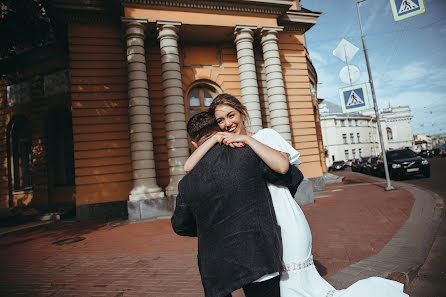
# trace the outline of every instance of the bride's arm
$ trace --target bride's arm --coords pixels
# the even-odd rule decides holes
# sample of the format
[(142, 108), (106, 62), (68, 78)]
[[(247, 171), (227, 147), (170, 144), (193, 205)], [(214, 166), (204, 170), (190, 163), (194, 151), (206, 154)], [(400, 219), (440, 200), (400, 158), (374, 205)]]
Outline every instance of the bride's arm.
[(239, 135), (231, 133), (225, 132), (221, 132), (217, 133), (223, 136), (220, 141), (227, 145), (231, 145), (233, 143), (238, 143), (243, 142), (250, 146), (257, 155), (273, 170), (279, 173), (284, 174), (288, 172), (289, 166), (289, 157), (287, 153), (281, 152), (274, 149), (258, 141), (254, 138), (250, 136), (246, 135)]
[(218, 143), (221, 136), (214, 134), (213, 136), (208, 139), (196, 149), (186, 161), (184, 165), (184, 169), (187, 173), (191, 171), (207, 152), (217, 143)]

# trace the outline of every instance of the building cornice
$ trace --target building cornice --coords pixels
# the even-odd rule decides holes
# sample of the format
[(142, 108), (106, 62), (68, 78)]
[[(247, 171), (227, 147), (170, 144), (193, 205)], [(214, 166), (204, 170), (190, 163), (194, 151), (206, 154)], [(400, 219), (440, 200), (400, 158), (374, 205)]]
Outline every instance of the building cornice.
[(183, 10), (204, 11), (223, 13), (254, 14), (273, 15), (278, 16), (284, 14), (292, 5), (294, 1), (275, 1), (271, 0), (269, 1), (249, 0), (227, 1), (209, 0), (205, 1), (187, 0), (180, 1), (176, 0), (120, 0), (123, 7), (135, 7), (155, 9)]
[(329, 114), (320, 114), (321, 121), (323, 119), (330, 119), (343, 120), (356, 119), (371, 120), (375, 121), (375, 118), (370, 116), (364, 115), (353, 115), (337, 114), (333, 114), (327, 113)]
[(290, 32), (297, 32), (304, 33), (310, 29), (310, 28), (316, 24), (317, 20), (322, 13), (317, 12), (313, 12), (308, 10), (303, 10), (301, 11), (288, 11), (284, 14), (279, 17), (278, 21), (279, 25), (285, 26), (285, 31)]

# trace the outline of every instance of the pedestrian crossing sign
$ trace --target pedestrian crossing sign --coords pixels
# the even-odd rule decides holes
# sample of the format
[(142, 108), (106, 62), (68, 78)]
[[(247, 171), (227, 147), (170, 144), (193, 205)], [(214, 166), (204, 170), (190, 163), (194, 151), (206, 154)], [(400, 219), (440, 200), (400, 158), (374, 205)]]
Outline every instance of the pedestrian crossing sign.
[(368, 97), (366, 84), (362, 84), (339, 89), (339, 94), (340, 96), (342, 109), (344, 113), (360, 111), (361, 110), (368, 109), (370, 106)]
[(408, 18), (425, 12), (424, 0), (390, 0), (390, 2), (392, 9), (393, 14), (395, 21), (399, 21)]

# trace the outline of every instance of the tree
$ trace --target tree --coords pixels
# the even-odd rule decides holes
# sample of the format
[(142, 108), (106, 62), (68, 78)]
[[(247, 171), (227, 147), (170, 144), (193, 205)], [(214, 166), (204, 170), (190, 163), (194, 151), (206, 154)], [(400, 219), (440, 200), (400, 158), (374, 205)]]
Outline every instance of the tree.
[(48, 14), (51, 9), (49, 0), (1, 0), (0, 29), (1, 34), (0, 41), (0, 60), (10, 57), (32, 48), (43, 46), (50, 42), (55, 40), (55, 36), (51, 20)]

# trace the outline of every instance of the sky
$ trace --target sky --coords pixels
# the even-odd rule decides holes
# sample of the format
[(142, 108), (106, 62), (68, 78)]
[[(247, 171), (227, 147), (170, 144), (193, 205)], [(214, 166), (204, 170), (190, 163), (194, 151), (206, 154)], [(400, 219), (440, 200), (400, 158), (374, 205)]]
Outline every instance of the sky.
[[(397, 0), (367, 0), (361, 4), (360, 11), (378, 107), (382, 108), (390, 106), (410, 106), (413, 115), (412, 124), (414, 134), (431, 134), (446, 133), (446, 0), (424, 0), (426, 12), (400, 21), (394, 21), (390, 1), (402, 2)], [(307, 48), (318, 75), (317, 97), (340, 105), (338, 89), (349, 86), (341, 81), (338, 74), (346, 64), (332, 54), (343, 37), (360, 49), (349, 63), (360, 68), (360, 78), (354, 84), (366, 83), (372, 108), (372, 97), (362, 43), (356, 4), (356, 0), (301, 0), (302, 6), (307, 9), (322, 13), (317, 22), (306, 34)]]

